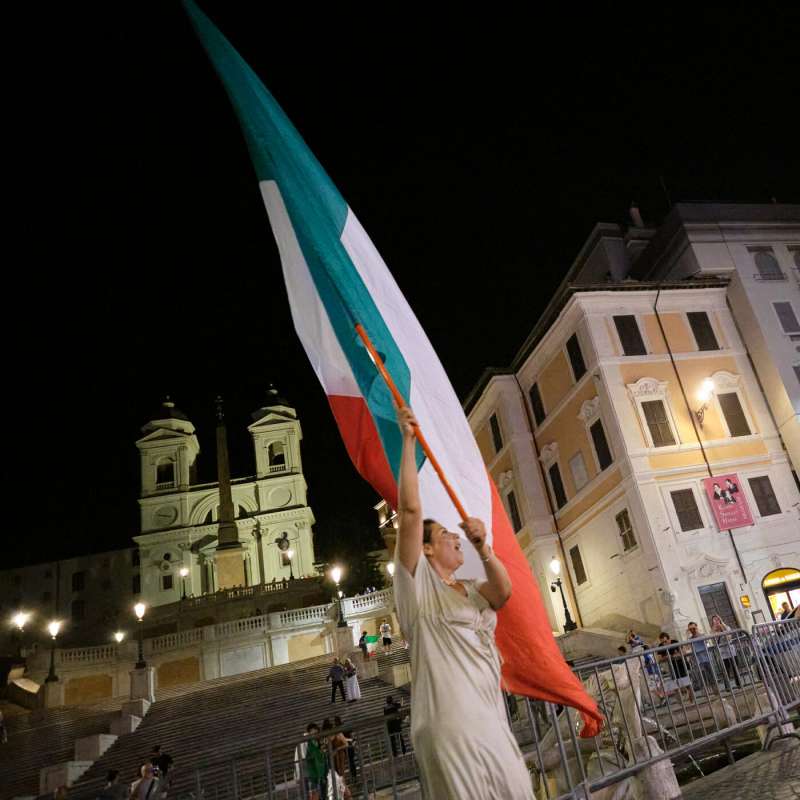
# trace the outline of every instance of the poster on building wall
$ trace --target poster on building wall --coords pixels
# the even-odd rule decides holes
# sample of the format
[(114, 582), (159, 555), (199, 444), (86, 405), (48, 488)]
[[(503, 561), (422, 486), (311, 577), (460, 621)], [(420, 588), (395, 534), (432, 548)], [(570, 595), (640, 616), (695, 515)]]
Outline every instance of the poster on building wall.
[(737, 474), (728, 474), (704, 479), (704, 486), (715, 517), (716, 523), (719, 530), (725, 530), (747, 526), (754, 524), (746, 496), (740, 487), (740, 482)]

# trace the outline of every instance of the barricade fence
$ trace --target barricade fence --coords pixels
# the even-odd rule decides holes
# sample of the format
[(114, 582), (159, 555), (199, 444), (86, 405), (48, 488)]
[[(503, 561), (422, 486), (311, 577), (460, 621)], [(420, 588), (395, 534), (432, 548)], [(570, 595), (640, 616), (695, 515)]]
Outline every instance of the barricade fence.
[[(791, 715), (800, 705), (800, 619), (754, 625), (752, 634), (731, 630), (636, 651), (574, 667), (575, 673), (597, 702), (605, 721), (601, 733), (590, 739), (579, 738), (580, 721), (574, 709), (505, 694), (507, 717), (531, 773), (537, 800), (583, 800), (599, 789), (620, 783), (655, 778), (662, 784), (676, 779), (670, 762), (684, 758), (694, 762), (693, 754), (716, 744), (725, 745), (732, 760), (728, 740), (755, 726), (765, 725), (764, 747), (780, 736), (798, 736), (791, 723)], [(326, 767), (310, 771), (306, 753), (308, 737), (291, 743), (271, 746), (196, 769), (193, 791), (182, 800), (341, 800), (348, 791), (353, 798), (394, 797), (419, 778), (411, 742), (408, 713), (363, 721), (349, 728), (328, 730), (319, 736)]]

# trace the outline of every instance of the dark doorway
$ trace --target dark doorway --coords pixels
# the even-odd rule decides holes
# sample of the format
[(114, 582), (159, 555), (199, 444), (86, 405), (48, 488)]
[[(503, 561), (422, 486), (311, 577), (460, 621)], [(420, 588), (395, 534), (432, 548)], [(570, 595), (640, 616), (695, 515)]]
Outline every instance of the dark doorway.
[(729, 597), (725, 582), (721, 582), (698, 587), (708, 623), (714, 614), (719, 615), (724, 622), (732, 628), (739, 628), (739, 623)]

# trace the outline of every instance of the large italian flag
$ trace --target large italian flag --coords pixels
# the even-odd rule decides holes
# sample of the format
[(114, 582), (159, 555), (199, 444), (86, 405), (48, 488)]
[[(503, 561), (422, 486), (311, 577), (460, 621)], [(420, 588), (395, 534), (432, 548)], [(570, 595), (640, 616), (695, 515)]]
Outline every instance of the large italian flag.
[[(280, 255), (295, 327), (327, 397), (350, 457), (361, 475), (396, 509), (401, 440), (392, 398), (355, 330), (355, 323), (363, 325), (406, 401), (411, 405), (437, 459), (469, 514), (487, 521), (491, 543), (512, 577), (513, 597), (499, 614), (497, 642), (504, 660), (503, 677), (509, 691), (576, 707), (584, 713), (583, 735), (593, 735), (601, 719), (596, 707), (564, 661), (553, 638), (538, 590), (495, 488), (486, 471), (463, 409), (433, 348), (385, 263), (348, 205), (267, 89), (225, 38), (191, 0), (185, 0), (187, 11), (236, 111), (248, 145)], [(417, 452), (424, 514), (456, 532), (460, 518), (422, 451)], [(484, 574), (475, 550), (466, 546), (461, 578), (478, 578)]]

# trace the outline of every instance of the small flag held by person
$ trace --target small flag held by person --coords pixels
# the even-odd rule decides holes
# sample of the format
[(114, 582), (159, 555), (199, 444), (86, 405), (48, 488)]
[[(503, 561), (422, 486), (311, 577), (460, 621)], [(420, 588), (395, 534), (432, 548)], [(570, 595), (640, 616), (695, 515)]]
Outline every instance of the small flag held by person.
[[(487, 521), (488, 541), (510, 574), (513, 596), (498, 614), (497, 645), (503, 657), (502, 676), (505, 690), (577, 708), (584, 719), (583, 736), (595, 735), (603, 721), (596, 705), (561, 657), (529, 565), (516, 539), (497, 490), (486, 470), (464, 411), (432, 346), (387, 267), (351, 209), (267, 89), (233, 47), (191, 0), (184, 5), (236, 111), (251, 155), (280, 256), (295, 328), (326, 394), (349, 455), (359, 473), (396, 509), (402, 438), (397, 422), (394, 400), (355, 326), (362, 326), (402, 396), (412, 408), (445, 475), (470, 515)], [(461, 519), (432, 464), (419, 448), (416, 457), (424, 512), (454, 531)], [(481, 559), (468, 547), (459, 577), (476, 579), (484, 575)]]

